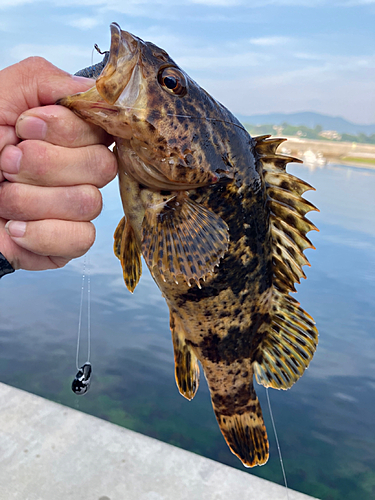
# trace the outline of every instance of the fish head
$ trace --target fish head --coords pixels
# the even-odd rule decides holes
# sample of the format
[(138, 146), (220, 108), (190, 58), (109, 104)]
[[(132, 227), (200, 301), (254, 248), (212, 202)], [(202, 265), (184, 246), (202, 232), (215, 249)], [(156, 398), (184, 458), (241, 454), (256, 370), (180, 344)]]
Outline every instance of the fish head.
[[(93, 89), (61, 99), (58, 103), (68, 107), (81, 117), (100, 126), (115, 137), (119, 154), (136, 154), (137, 161), (127, 161), (129, 173), (142, 184), (155, 189), (185, 189), (211, 184), (230, 171), (226, 143), (226, 124), (235, 118), (227, 116), (228, 111), (206, 92), (178, 66), (164, 50), (121, 29), (116, 23), (112, 22), (110, 56)], [(218, 126), (223, 129), (218, 141)]]

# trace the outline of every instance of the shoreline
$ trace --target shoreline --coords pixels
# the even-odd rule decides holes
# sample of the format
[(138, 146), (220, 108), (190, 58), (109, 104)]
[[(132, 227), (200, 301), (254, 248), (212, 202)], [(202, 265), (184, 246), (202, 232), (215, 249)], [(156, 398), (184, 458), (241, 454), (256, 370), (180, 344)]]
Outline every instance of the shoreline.
[(286, 141), (280, 146), (280, 152), (303, 159), (304, 163), (311, 164), (315, 163), (319, 166), (323, 166), (328, 163), (337, 162), (341, 164), (360, 168), (375, 169), (375, 145), (358, 143), (306, 139), (290, 136), (285, 136)]

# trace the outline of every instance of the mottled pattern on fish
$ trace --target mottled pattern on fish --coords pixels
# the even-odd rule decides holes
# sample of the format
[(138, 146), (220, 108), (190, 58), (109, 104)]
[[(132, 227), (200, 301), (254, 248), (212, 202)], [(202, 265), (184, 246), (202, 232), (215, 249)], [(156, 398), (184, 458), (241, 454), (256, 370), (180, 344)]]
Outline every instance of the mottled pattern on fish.
[(308, 365), (316, 349), (317, 331), (312, 319), (289, 294), (304, 275), (302, 266), (309, 263), (302, 251), (312, 246), (305, 234), (315, 227), (304, 216), (315, 207), (300, 196), (311, 186), (286, 173), (286, 164), (295, 159), (277, 154), (277, 148), (283, 140), (264, 137), (252, 138), (230, 112), (210, 96), (185, 74), (164, 51), (121, 30), (113, 23), (110, 57), (94, 89), (65, 99), (61, 103), (115, 135), (119, 169), (120, 190), (125, 214), (115, 233), (114, 250), (122, 265), (126, 286), (133, 292), (141, 275), (141, 253), (170, 308), (170, 322), (175, 355), (176, 379), (180, 392), (188, 399), (193, 399), (199, 384), (199, 359), (209, 386), (214, 410), (221, 430), (232, 451), (248, 466), (266, 463), (268, 456), (268, 442), (261, 409), (253, 384), (253, 376), (264, 386), (287, 390), (300, 377)]

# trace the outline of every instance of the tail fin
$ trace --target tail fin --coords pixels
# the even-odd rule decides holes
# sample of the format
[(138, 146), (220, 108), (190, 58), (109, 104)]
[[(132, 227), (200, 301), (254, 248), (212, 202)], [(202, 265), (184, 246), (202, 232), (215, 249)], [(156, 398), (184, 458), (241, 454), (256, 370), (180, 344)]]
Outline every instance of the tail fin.
[(232, 415), (228, 415), (221, 413), (214, 407), (215, 414), (221, 431), (230, 449), (242, 462), (247, 467), (252, 467), (256, 465), (262, 465), (267, 462), (269, 455), (269, 447), (266, 429), (264, 424), (261, 407), (257, 398), (252, 400), (250, 405), (241, 412), (236, 413)]

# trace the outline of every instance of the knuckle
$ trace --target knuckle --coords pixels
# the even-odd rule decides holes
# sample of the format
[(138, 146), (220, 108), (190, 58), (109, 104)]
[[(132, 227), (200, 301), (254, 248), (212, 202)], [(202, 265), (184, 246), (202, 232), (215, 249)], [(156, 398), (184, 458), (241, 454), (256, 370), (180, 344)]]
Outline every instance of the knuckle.
[(30, 140), (24, 140), (19, 146), (23, 153), (23, 157), (21, 161), (21, 169), (24, 175), (34, 180), (38, 180), (45, 177), (50, 168), (51, 162), (51, 151), (47, 143), (42, 141)]
[(117, 175), (118, 167), (117, 161), (115, 156), (114, 153), (107, 149), (108, 153), (107, 155), (108, 159), (107, 163), (106, 164), (106, 169), (109, 181), (113, 180), (116, 176)]
[(23, 203), (22, 202), (24, 198), (23, 187), (20, 183), (12, 183), (8, 182), (3, 185), (1, 189), (0, 200), (0, 209), (1, 215), (5, 218), (10, 219), (12, 218), (21, 220), (25, 217), (25, 212), (22, 207)]
[(88, 251), (95, 242), (96, 233), (95, 226), (90, 222), (79, 223), (79, 236), (77, 237), (76, 244), (74, 252), (74, 257), (78, 257), (82, 255)]
[(39, 70), (43, 70), (44, 69), (49, 68), (53, 65), (52, 64), (44, 58), (40, 56), (31, 56), (27, 58), (26, 58), (19, 63), (21, 68), (33, 73), (38, 73)]
[(82, 186), (80, 196), (80, 212), (82, 216), (87, 216), (91, 219), (96, 218), (100, 213), (102, 209), (102, 197), (100, 192), (95, 186), (89, 185), (85, 185), (87, 186)]
[[(64, 119), (58, 121), (57, 124), (58, 129), (58, 133), (61, 134), (61, 130), (63, 130), (64, 137), (63, 138), (63, 143), (65, 147), (73, 147), (77, 144), (79, 144), (82, 142), (82, 138), (84, 134), (84, 129), (82, 128), (87, 125), (81, 120), (77, 119), (73, 112), (62, 107), (60, 113), (64, 115)], [(61, 142), (61, 136), (60, 139)]]
[(8, 187), (7, 208), (11, 210), (15, 217), (22, 219), (25, 214), (24, 209), (23, 211), (21, 202), (22, 202), (24, 198), (24, 190), (22, 185), (18, 183), (11, 183)]
[(20, 71), (19, 77), (20, 79), (20, 85), (26, 89), (29, 89), (32, 93), (32, 89), (36, 87), (38, 82), (44, 78), (44, 75), (54, 72), (55, 67), (48, 61), (44, 58), (39, 56), (31, 56), (21, 61), (18, 66)]
[(103, 187), (112, 180), (113, 180), (117, 173), (117, 162), (115, 156), (106, 146), (102, 145), (97, 145), (92, 147), (87, 148), (88, 159), (89, 165), (95, 165), (96, 186), (100, 188)]
[(96, 236), (96, 230), (94, 224), (93, 224), (90, 222), (86, 224), (88, 224), (88, 231), (87, 242), (89, 246), (90, 249), (93, 244), (94, 244)]

